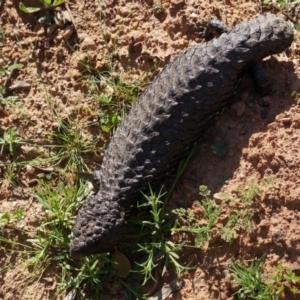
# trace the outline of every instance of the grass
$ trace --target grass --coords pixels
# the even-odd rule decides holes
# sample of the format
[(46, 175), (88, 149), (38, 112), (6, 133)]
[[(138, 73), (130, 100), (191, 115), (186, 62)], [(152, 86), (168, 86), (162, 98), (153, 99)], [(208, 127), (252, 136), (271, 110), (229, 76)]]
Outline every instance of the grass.
[(2, 138), (0, 136), (0, 152), (2, 155), (6, 147), (7, 149), (8, 147), (9, 153), (12, 156), (14, 156), (16, 147), (17, 145), (21, 145), (26, 143), (27, 142), (20, 137), (19, 138), (17, 131), (13, 127), (9, 127), (4, 134)]
[(137, 244), (139, 248), (132, 250), (135, 252), (140, 252), (142, 257), (147, 257), (143, 261), (137, 264), (137, 271), (143, 275), (143, 285), (151, 279), (156, 280), (153, 276), (153, 272), (158, 265), (158, 261), (163, 261), (161, 271), (161, 275), (165, 275), (170, 262), (173, 266), (178, 276), (190, 269), (189, 266), (184, 266), (179, 263), (179, 254), (185, 243), (175, 244), (169, 240), (170, 235), (173, 230), (174, 223), (170, 216), (166, 215), (163, 210), (165, 203), (162, 199), (166, 193), (161, 192), (156, 196), (150, 187), (150, 195), (144, 195), (146, 200), (145, 203), (138, 205), (139, 214), (138, 217), (133, 217), (129, 219), (129, 225), (131, 226), (133, 233), (127, 238), (135, 240), (133, 244)]
[(98, 145), (99, 137), (89, 139), (86, 135), (84, 131), (74, 122), (70, 123), (62, 120), (58, 120), (59, 123), (58, 128), (56, 133), (50, 133), (51, 146), (48, 147), (55, 151), (51, 156), (48, 161), (53, 163), (54, 165), (58, 165), (63, 166), (64, 169), (69, 170), (80, 172), (84, 171), (91, 172), (84, 158), (84, 155), (98, 153), (101, 149)]
[(295, 294), (298, 290), (295, 285), (300, 282), (300, 277), (296, 276), (295, 273), (288, 269), (284, 269), (282, 265), (278, 265), (274, 271), (273, 269), (273, 275), (264, 273), (263, 268), (263, 263), (265, 259), (265, 254), (259, 259), (253, 260), (249, 265), (244, 262), (237, 263), (233, 262), (231, 264), (230, 270), (233, 275), (234, 280), (238, 286), (238, 290), (234, 294), (240, 299), (248, 299), (271, 300), (278, 300), (283, 298), (287, 290)]
[(290, 6), (292, 5), (299, 4), (300, 2), (299, 0), (294, 1), (290, 2), (286, 0), (276, 0), (275, 2), (270, 0), (262, 0), (262, 5), (268, 5), (270, 4), (275, 5), (280, 8), (282, 9), (286, 9)]

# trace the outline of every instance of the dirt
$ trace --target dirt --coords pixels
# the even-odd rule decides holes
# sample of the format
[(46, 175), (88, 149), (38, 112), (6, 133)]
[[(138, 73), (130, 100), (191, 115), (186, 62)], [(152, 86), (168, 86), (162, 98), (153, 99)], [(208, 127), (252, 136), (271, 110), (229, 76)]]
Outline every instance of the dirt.
[[(19, 161), (29, 161), (37, 155), (49, 151), (38, 141), (43, 141), (46, 132), (56, 132), (58, 127), (56, 115), (65, 120), (72, 120), (80, 126), (88, 138), (99, 137), (99, 148), (109, 141), (110, 136), (89, 125), (99, 119), (99, 102), (91, 95), (88, 80), (84, 79), (87, 66), (83, 67), (82, 61), (98, 73), (105, 68), (109, 55), (113, 57), (115, 72), (121, 74), (130, 73), (128, 80), (134, 82), (155, 66), (159, 66), (158, 71), (173, 58), (185, 49), (203, 41), (199, 34), (200, 28), (214, 17), (231, 26), (257, 16), (261, 10), (260, 1), (198, 1), (194, 0), (146, 1), (70, 1), (68, 5), (73, 16), (76, 29), (68, 22), (59, 26), (43, 26), (36, 21), (44, 14), (28, 15), (18, 9), (19, 1), (6, 0), (1, 11), (0, 25), (4, 33), (1, 46), (0, 67), (20, 63), (24, 66), (13, 73), (11, 84), (26, 81), (31, 86), (10, 91), (6, 94), (17, 98), (0, 109), (0, 138), (11, 125), (17, 129), (19, 136), (28, 141), (34, 140), (40, 147), (29, 143), (20, 146), (14, 156)], [(228, 195), (236, 195), (239, 186), (246, 189), (252, 178), (261, 187), (263, 179), (271, 178), (269, 186), (261, 188), (253, 208), (255, 228), (251, 233), (246, 230), (238, 231), (232, 243), (225, 243), (218, 234), (205, 249), (184, 251), (181, 256), (196, 267), (194, 271), (183, 276), (184, 286), (167, 299), (233, 299), (234, 286), (225, 272), (231, 261), (242, 259), (249, 261), (266, 253), (264, 272), (271, 272), (278, 264), (300, 275), (300, 240), (298, 230), (300, 223), (300, 107), (299, 102), (300, 84), (299, 33), (290, 49), (281, 54), (269, 57), (262, 63), (274, 88), (272, 95), (263, 98), (255, 92), (250, 78), (245, 75), (234, 103), (223, 112), (203, 138), (169, 203), (169, 210), (180, 207), (192, 207), (193, 201), (199, 199), (199, 185), (206, 185), (218, 199), (216, 194), (222, 192)], [(0, 213), (9, 213), (21, 208), (27, 212), (19, 227), (33, 231), (43, 216), (42, 209), (32, 195), (38, 179), (47, 176), (47, 171), (26, 166), (18, 171), (16, 184), (11, 185), (7, 179), (7, 169), (0, 166)], [(57, 286), (51, 271), (39, 281), (28, 285), (21, 270), (22, 264), (15, 263), (16, 258), (8, 252), (1, 252), (0, 267), (6, 271), (0, 273), (0, 299), (48, 299)], [(226, 205), (217, 223), (217, 228), (221, 229), (236, 207)], [(88, 167), (93, 171), (101, 161), (101, 152), (85, 157)], [(211, 147), (215, 141), (221, 141), (226, 149), (227, 155), (217, 155)], [(287, 291), (280, 299), (299, 299), (299, 292), (294, 296)], [(2, 163), (10, 163), (10, 156), (5, 153), (0, 156)], [(169, 273), (159, 284), (168, 283), (174, 278)], [(27, 6), (36, 6), (39, 2), (29, 0), (22, 2)], [(7, 75), (0, 77), (0, 86), (4, 86), (7, 79)], [(278, 9), (268, 9), (284, 17)], [(13, 238), (14, 232), (10, 232), (6, 238)], [(297, 14), (290, 14), (291, 18), (297, 19)]]

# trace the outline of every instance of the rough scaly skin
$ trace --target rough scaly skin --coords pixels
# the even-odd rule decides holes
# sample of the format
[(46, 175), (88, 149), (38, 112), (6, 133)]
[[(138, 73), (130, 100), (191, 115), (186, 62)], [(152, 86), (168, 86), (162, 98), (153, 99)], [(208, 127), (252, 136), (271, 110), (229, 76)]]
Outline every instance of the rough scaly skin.
[(200, 137), (214, 119), (217, 113), (232, 99), (241, 78), (250, 65), (261, 60), (265, 57), (282, 51), (291, 45), (293, 38), (293, 30), (288, 23), (272, 14), (268, 14), (238, 25), (227, 33), (223, 33), (220, 37), (186, 50), (165, 67), (149, 86), (115, 133), (105, 153), (100, 174), (100, 189), (98, 193), (88, 198), (83, 205), (78, 214), (74, 231), (74, 236), (71, 247), (71, 255), (80, 256), (111, 250), (124, 235), (126, 224), (125, 218), (128, 213), (141, 197), (141, 191), (146, 190), (149, 184), (153, 185), (160, 182), (166, 172), (175, 167), (177, 162), (185, 156), (187, 152)]

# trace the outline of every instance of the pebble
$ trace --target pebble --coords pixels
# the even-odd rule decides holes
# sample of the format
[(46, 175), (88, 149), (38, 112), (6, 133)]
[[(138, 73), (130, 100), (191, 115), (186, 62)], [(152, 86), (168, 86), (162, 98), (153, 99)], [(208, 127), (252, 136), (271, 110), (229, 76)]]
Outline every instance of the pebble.
[(261, 221), (258, 226), (259, 227), (270, 227), (270, 221), (268, 219), (265, 219), (261, 220)]
[(221, 204), (223, 202), (223, 198), (221, 193), (215, 193), (214, 195), (213, 193), (213, 198), (217, 204)]
[(137, 21), (133, 22), (132, 27), (133, 29), (137, 29), (139, 27), (139, 23), (140, 22)]
[(26, 171), (27, 173), (32, 175), (33, 173), (34, 175), (35, 169), (35, 168), (29, 165), (26, 166)]
[(97, 46), (93, 38), (88, 36), (86, 36), (83, 40), (81, 45), (81, 49), (84, 50), (91, 50), (93, 51), (97, 49)]

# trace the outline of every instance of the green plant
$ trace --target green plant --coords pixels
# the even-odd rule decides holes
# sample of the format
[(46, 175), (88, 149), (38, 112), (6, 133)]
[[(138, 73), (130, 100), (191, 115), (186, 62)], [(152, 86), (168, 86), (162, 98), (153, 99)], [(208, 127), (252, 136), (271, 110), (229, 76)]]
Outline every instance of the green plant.
[(116, 129), (130, 109), (133, 103), (135, 103), (138, 97), (141, 92), (141, 85), (137, 84), (131, 85), (132, 84), (127, 84), (118, 79), (114, 80), (113, 78), (108, 79), (106, 77), (106, 83), (112, 91), (112, 95), (108, 96), (104, 95), (100, 96), (100, 103), (101, 107), (100, 116), (100, 122), (101, 128), (106, 134), (112, 130)]
[(259, 187), (255, 180), (256, 179), (251, 179), (246, 188), (243, 188), (239, 187), (237, 193), (240, 199), (242, 200), (241, 205), (245, 207), (247, 207), (251, 206), (252, 203), (255, 198), (256, 197), (260, 195), (260, 192)]
[(14, 162), (6, 164), (2, 166), (1, 166), (3, 170), (3, 178), (0, 178), (0, 182), (4, 182), (6, 186), (15, 187), (17, 186), (17, 175), (19, 171), (19, 166)]
[(264, 284), (263, 279), (262, 263), (266, 256), (262, 256), (259, 260), (255, 260), (251, 262), (250, 266), (248, 266), (244, 262), (236, 263), (232, 262), (229, 269), (233, 274), (235, 280), (239, 287), (238, 291), (234, 293), (240, 299), (252, 299), (267, 300), (276, 299), (271, 297), (269, 287)]
[(12, 214), (6, 213), (0, 214), (0, 228), (2, 228), (6, 225), (12, 223), (13, 223), (20, 220), (24, 217), (25, 213), (26, 212), (22, 209), (16, 209)]
[(57, 165), (63, 163), (65, 168), (68, 170), (82, 171), (86, 171), (91, 172), (84, 158), (84, 154), (85, 155), (96, 152), (100, 150), (96, 147), (99, 138), (94, 138), (91, 140), (87, 138), (82, 129), (78, 127), (75, 123), (71, 124), (61, 120), (60, 119), (57, 133), (50, 133), (50, 137), (52, 141), (52, 145), (46, 147), (52, 148), (53, 152), (49, 158), (40, 161), (47, 162), (51, 162)]
[[(157, 197), (150, 187), (150, 195), (144, 195), (146, 202), (137, 206), (140, 213), (137, 218), (134, 217), (129, 220), (131, 227), (135, 233), (127, 238), (137, 238), (138, 248), (138, 252), (146, 253), (146, 259), (140, 263), (137, 263), (139, 272), (143, 275), (143, 285), (150, 279), (154, 279), (153, 274), (153, 270), (157, 267), (159, 259), (163, 258), (163, 263), (162, 276), (166, 271), (169, 263), (172, 263), (178, 275), (187, 270), (191, 267), (180, 265), (178, 252), (179, 253), (185, 243), (175, 244), (168, 239), (172, 230), (173, 223), (169, 216), (164, 214), (163, 209), (165, 203), (161, 200), (165, 194), (161, 189)], [(135, 231), (139, 228), (138, 232)]]
[(300, 277), (295, 274), (292, 270), (288, 269), (284, 269), (282, 265), (278, 265), (276, 268), (275, 273), (267, 282), (267, 284), (271, 289), (273, 294), (278, 295), (280, 296), (284, 291), (286, 289), (290, 290), (294, 295), (299, 289), (295, 286), (300, 283)]
[[(8, 72), (12, 71), (16, 69), (21, 69), (23, 66), (23, 64), (13, 64), (9, 66), (0, 66), (0, 75), (2, 75), (2, 76), (6, 74)], [(0, 33), (0, 40), (1, 38), (1, 31)]]
[(132, 80), (132, 76), (136, 75), (134, 70), (121, 73), (119, 69), (120, 63), (119, 59), (115, 59), (118, 57), (117, 44), (118, 37), (116, 37), (109, 42), (106, 37), (107, 35), (103, 32), (103, 36), (106, 46), (107, 54), (104, 59), (103, 65), (98, 71), (93, 56), (87, 53), (78, 61), (83, 69), (83, 75), (80, 80), (84, 84), (88, 86), (90, 97), (97, 100), (100, 106), (99, 113), (99, 123), (101, 128), (104, 133), (109, 133), (117, 128), (129, 111), (134, 103), (137, 101), (143, 90), (148, 83), (153, 74), (157, 69), (157, 65), (150, 69), (140, 76), (138, 80)]
[(201, 247), (208, 243), (210, 239), (213, 228), (217, 219), (221, 212), (221, 207), (217, 205), (214, 200), (210, 199), (210, 192), (206, 186), (199, 186), (199, 194), (203, 200), (194, 202), (194, 209), (201, 211), (196, 215), (193, 209), (184, 209), (182, 208), (173, 210), (172, 212), (179, 217), (183, 220), (186, 226), (180, 225), (178, 218), (175, 223), (175, 227), (172, 229), (172, 233), (178, 233), (185, 232), (193, 234), (195, 236), (194, 241), (196, 247)]
[(162, 4), (160, 0), (160, 3), (156, 2), (153, 4), (153, 9), (156, 14), (158, 14), (162, 12), (163, 10)]
[(249, 266), (244, 262), (237, 263), (231, 262), (231, 265), (229, 269), (232, 273), (233, 277), (239, 288), (234, 294), (240, 299), (248, 299), (271, 300), (280, 300), (285, 289), (289, 290), (294, 294), (299, 290), (295, 287), (300, 281), (300, 277), (296, 276), (295, 273), (290, 270), (286, 270), (280, 265), (276, 267), (275, 271), (275, 275), (271, 276), (264, 273), (263, 268), (263, 263), (265, 259), (265, 254), (260, 259), (256, 259), (251, 262)]
[(240, 210), (242, 211), (237, 211), (230, 215), (230, 216), (226, 224), (221, 230), (221, 238), (227, 242), (232, 243), (238, 231), (243, 230), (244, 230), (250, 233), (254, 231), (255, 227), (253, 220), (254, 213), (248, 210)]
[(55, 7), (60, 5), (66, 2), (66, 0), (39, 0), (42, 5), (42, 7), (26, 7), (21, 1), (19, 4), (19, 9), (22, 11), (26, 13), (34, 13), (42, 10), (51, 9), (55, 8)]
[[(26, 241), (21, 243), (16, 240), (8, 239), (1, 235), (5, 232), (1, 231), (0, 240), (0, 250), (15, 253), (21, 255), (24, 260), (22, 264), (18, 259), (19, 268), (28, 268), (30, 271), (30, 276), (24, 279), (29, 284), (38, 280), (44, 275), (49, 266), (55, 266), (57, 277), (56, 279), (58, 288), (55, 291), (53, 299), (67, 290), (70, 290), (70, 295), (77, 296), (81, 299), (91, 300), (102, 299), (103, 288), (112, 289), (116, 284), (119, 289), (123, 287), (127, 292), (129, 299), (148, 299), (137, 292), (134, 287), (118, 277), (111, 260), (107, 254), (102, 254), (85, 257), (78, 259), (73, 259), (69, 253), (71, 231), (74, 225), (74, 217), (75, 213), (91, 189), (91, 186), (80, 181), (75, 185), (62, 181), (62, 178), (53, 179), (50, 181), (39, 180), (38, 186), (35, 190), (35, 197), (42, 206), (44, 212), (39, 214), (39, 225), (35, 232), (30, 232), (19, 230), (22, 234), (23, 238), (27, 236)], [(0, 226), (6, 229), (13, 228), (17, 230), (19, 229), (12, 224), (24, 217), (24, 211), (18, 210), (11, 214), (3, 214), (0, 218)], [(58, 182), (55, 186), (53, 185), (57, 180)], [(1, 271), (5, 272), (7, 268)]]
[(4, 134), (2, 139), (0, 136), (0, 145), (1, 147), (0, 152), (2, 155), (5, 147), (6, 145), (9, 149), (9, 152), (12, 157), (15, 153), (15, 151), (16, 145), (25, 144), (25, 141), (21, 138), (18, 136), (17, 132), (13, 127), (9, 127), (5, 133)]
[(219, 140), (215, 140), (211, 146), (212, 149), (214, 154), (218, 155), (219, 156), (225, 156), (228, 152), (228, 150), (223, 141)]
[[(232, 243), (238, 231), (243, 230), (250, 233), (254, 231), (255, 227), (253, 220), (254, 215), (254, 211), (251, 207), (255, 198), (260, 195), (260, 189), (255, 179), (251, 179), (245, 188), (238, 187), (237, 192), (237, 196), (229, 196), (225, 194), (221, 194), (223, 201), (227, 202), (229, 206), (237, 208), (229, 217), (226, 224), (221, 230), (221, 238), (227, 242)], [(265, 179), (262, 183), (263, 186), (267, 186), (272, 182), (271, 179)]]
[(277, 0), (274, 2), (270, 0), (262, 0), (262, 5), (275, 5), (281, 8), (282, 9), (286, 9), (290, 3), (286, 0)]

